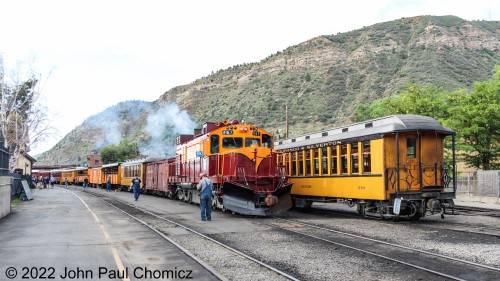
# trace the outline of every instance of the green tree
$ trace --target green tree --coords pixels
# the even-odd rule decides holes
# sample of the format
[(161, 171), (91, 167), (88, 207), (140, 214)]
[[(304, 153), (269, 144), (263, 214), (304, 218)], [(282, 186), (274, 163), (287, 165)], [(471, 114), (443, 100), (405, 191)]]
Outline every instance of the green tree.
[(458, 153), (469, 167), (487, 170), (500, 168), (499, 161), (500, 110), (500, 66), (496, 66), (491, 79), (474, 84), (474, 89), (471, 93), (464, 89), (460, 89), (450, 93), (433, 85), (429, 85), (422, 87), (410, 84), (399, 95), (376, 101), (370, 104), (360, 105), (355, 115), (355, 120), (360, 121), (395, 114), (415, 114), (433, 117), (444, 125), (453, 129), (457, 132), (457, 149)]
[(415, 114), (433, 117), (438, 120), (441, 120), (447, 117), (448, 108), (452, 105), (452, 100), (449, 99), (450, 93), (441, 88), (434, 85), (427, 85), (423, 87), (412, 84), (408, 84), (406, 89), (402, 91), (399, 95), (379, 100), (377, 100), (370, 104), (363, 104), (358, 107), (355, 116), (355, 120), (358, 122), (370, 119), (377, 118), (394, 114)]
[(452, 97), (458, 101), (456, 105), (450, 108), (450, 118), (445, 121), (445, 125), (449, 126), (458, 132), (459, 140), (465, 144), (461, 148), (462, 153), (460, 153), (468, 166), (486, 170), (494, 169), (500, 169), (499, 145), (500, 137), (500, 64), (494, 68), (494, 73), (491, 79), (484, 81), (475, 83), (473, 91)]
[(105, 147), (101, 149), (100, 154), (101, 159), (104, 164), (122, 162), (128, 159), (136, 158), (138, 151), (138, 147), (136, 143), (129, 143), (127, 139), (122, 139), (118, 145), (110, 145)]

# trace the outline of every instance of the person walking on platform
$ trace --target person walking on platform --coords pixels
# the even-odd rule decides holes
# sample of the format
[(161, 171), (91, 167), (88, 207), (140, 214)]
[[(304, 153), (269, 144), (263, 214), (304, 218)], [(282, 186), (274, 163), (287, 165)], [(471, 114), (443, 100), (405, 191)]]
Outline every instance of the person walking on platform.
[(197, 190), (198, 190), (200, 195), (201, 217), (202, 221), (206, 220), (211, 221), (212, 199), (212, 188), (213, 184), (211, 180), (208, 178), (206, 173), (202, 172), (200, 175), (201, 180), (200, 181), (197, 186)]
[(86, 176), (83, 182), (83, 187), (84, 189), (88, 189), (89, 185), (89, 181), (87, 177)]
[(111, 189), (111, 178), (109, 175), (106, 181), (106, 192), (109, 192)]
[(54, 187), (55, 179), (51, 174), (50, 179), (50, 187), (53, 188)]
[(66, 176), (65, 180), (64, 184), (65, 182), (65, 188), (68, 189), (68, 185), (69, 183), (67, 178)]
[(141, 180), (137, 177), (139, 176), (135, 176), (131, 183), (131, 186), (133, 190), (135, 201), (137, 201), (139, 197), (141, 189)]

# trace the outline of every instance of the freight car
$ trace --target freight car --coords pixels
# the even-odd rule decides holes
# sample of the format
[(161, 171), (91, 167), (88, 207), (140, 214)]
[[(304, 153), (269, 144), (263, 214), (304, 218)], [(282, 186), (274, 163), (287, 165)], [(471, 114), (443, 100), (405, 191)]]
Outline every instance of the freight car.
[[(279, 156), (279, 162), (285, 166), (293, 186), (292, 191), (292, 202), (297, 207), (309, 208), (315, 202), (329, 202), (346, 201), (352, 207), (356, 204), (359, 213), (368, 216), (397, 219), (401, 216), (406, 216), (413, 220), (418, 220), (428, 212), (440, 212), (443, 219), (446, 206), (453, 207), (456, 186), (455, 165), (455, 132), (442, 126), (433, 118), (415, 115), (394, 115), (295, 137), (275, 142), (275, 148), (284, 154)], [(445, 164), (445, 152), (451, 153), (451, 163)], [(445, 148), (445, 139), (451, 137), (450, 148)]]

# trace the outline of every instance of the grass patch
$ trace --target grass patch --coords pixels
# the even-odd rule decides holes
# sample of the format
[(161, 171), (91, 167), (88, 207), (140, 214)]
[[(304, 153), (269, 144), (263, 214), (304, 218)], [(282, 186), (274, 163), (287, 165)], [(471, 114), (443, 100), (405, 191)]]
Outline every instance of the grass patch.
[(15, 198), (15, 199), (11, 201), (11, 208), (13, 208), (17, 206), (21, 200), (19, 198)]

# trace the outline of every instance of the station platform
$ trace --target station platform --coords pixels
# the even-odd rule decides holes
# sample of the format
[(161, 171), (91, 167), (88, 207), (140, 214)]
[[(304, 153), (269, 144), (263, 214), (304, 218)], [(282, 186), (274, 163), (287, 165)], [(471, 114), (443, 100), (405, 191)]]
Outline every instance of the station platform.
[[(50, 189), (32, 190), (34, 200), (23, 201), (13, 208), (11, 213), (0, 220), (0, 280), (40, 280), (44, 279), (61, 280), (157, 280), (157, 278), (147, 278), (160, 271), (166, 271), (178, 277), (170, 279), (220, 280), (180, 250), (146, 227), (96, 197), (82, 191), (81, 187), (67, 189), (57, 187)], [(141, 200), (150, 200), (145, 196), (141, 196)], [(128, 196), (132, 201), (132, 194), (122, 194)], [(186, 278), (189, 272), (191, 278)]]

